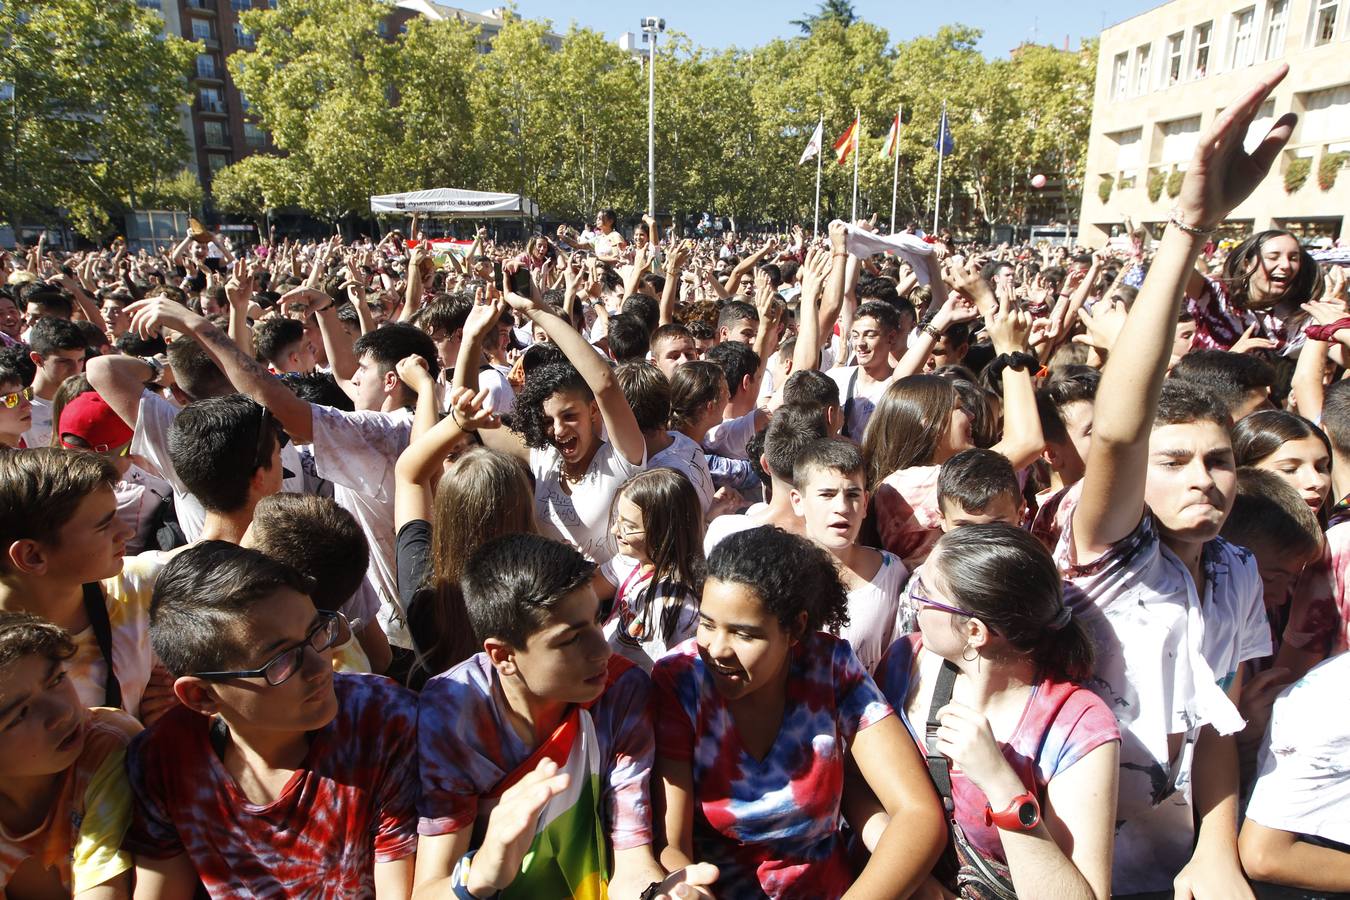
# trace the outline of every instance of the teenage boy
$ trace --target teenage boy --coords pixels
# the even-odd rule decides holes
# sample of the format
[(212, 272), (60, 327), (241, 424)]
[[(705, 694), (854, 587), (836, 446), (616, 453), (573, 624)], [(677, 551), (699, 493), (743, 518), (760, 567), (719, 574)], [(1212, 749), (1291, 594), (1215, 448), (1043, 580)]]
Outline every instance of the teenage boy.
[(839, 634), (849, 642), (868, 673), (872, 672), (897, 635), (902, 619), (901, 593), (909, 574), (900, 559), (893, 554), (856, 543), (867, 509), (866, 466), (859, 446), (844, 439), (820, 439), (806, 446), (797, 457), (793, 470), (793, 486), (790, 492), (792, 509), (803, 519), (805, 535), (832, 555), (848, 593), (849, 624)]
[(676, 323), (668, 323), (659, 327), (652, 333), (650, 343), (650, 359), (668, 379), (672, 377), (675, 369), (681, 364), (701, 358), (701, 354), (697, 348), (695, 341), (686, 326)]
[(141, 727), (134, 719), (115, 709), (87, 709), (64, 670), (77, 649), (67, 633), (44, 619), (26, 613), (0, 612), (0, 893), (9, 898), (48, 897), (106, 898), (130, 896), (132, 859), (120, 848), (130, 817), (131, 796), (124, 771), (126, 744)]
[(747, 459), (747, 446), (752, 438), (768, 424), (769, 414), (756, 405), (758, 384), (763, 372), (759, 355), (745, 343), (738, 341), (725, 341), (706, 353), (706, 359), (719, 365), (726, 375), (729, 387), (729, 397), (722, 413), (722, 421), (713, 426), (704, 437), (703, 445), (706, 451), (738, 459)]
[(238, 544), (251, 523), (257, 502), (281, 490), (283, 471), (280, 448), (290, 439), (282, 432), (270, 412), (248, 397), (237, 394), (207, 399), (188, 404), (175, 419), (169, 432), (169, 453), (175, 472), (186, 489), (201, 502), (206, 514), (200, 540), (223, 540)]
[(708, 514), (714, 499), (714, 488), (705, 453), (698, 443), (678, 431), (667, 430), (670, 413), (670, 384), (658, 368), (648, 362), (631, 362), (616, 366), (614, 373), (636, 418), (647, 446), (647, 468), (671, 467), (686, 477), (697, 491), (704, 516)]
[[(438, 372), (436, 349), (430, 338), (411, 324), (394, 323), (363, 334), (352, 347), (358, 366), (344, 389), (354, 399), (355, 413), (305, 402), (267, 371), (212, 322), (163, 296), (128, 306), (135, 329), (145, 334), (164, 326), (196, 338), (237, 390), (266, 407), (296, 443), (313, 443), (317, 475), (334, 483), (334, 499), (357, 518), (370, 543), (371, 557), (368, 580), (381, 599), (380, 620), (392, 645), (412, 649), (396, 587), (393, 517), (393, 466), (409, 439), (413, 416), (409, 405), (416, 398), (394, 371), (398, 361), (413, 354), (423, 357), (433, 378)], [(315, 289), (298, 288), (285, 294), (282, 300), (331, 305), (331, 298)]]
[(1252, 898), (1237, 856), (1238, 768), (1235, 735), (1244, 725), (1237, 708), (1244, 661), (1269, 655), (1271, 644), (1258, 570), (1251, 554), (1217, 537), (1237, 488), (1227, 412), (1200, 389), (1165, 377), (1185, 284), (1212, 229), (1254, 189), (1291, 135), (1291, 117), (1282, 117), (1250, 156), (1241, 143), (1263, 100), (1288, 71), (1283, 66), (1218, 116), (1198, 145), (1158, 252), (1116, 344), (1132, 351), (1109, 356), (1097, 396), (1091, 448), (1079, 499), (1056, 554), (1069, 580), (1084, 591), (1090, 603), (1080, 608), (1097, 641), (1096, 676), (1091, 685), (1115, 710), (1123, 737), (1112, 890), (1116, 897), (1136, 894)]
[[(421, 310), (414, 321), (417, 326), (431, 337), (441, 367), (440, 384), (447, 386), (442, 396), (442, 412), (449, 412), (449, 389), (465, 335), (466, 324), (474, 307), (473, 297), (438, 295), (432, 302)], [(515, 394), (505, 374), (492, 365), (485, 352), (488, 338), (497, 339), (500, 333), (499, 321), (486, 324), (477, 353), (471, 355), (471, 363), (475, 365), (480, 386), (488, 390), (492, 408), (497, 415), (509, 415), (514, 407)]]
[(5, 448), (26, 448), (25, 436), (32, 426), (32, 392), (27, 383), (32, 370), (25, 359), (22, 363), (16, 356), (21, 352), (18, 348), (7, 348), (0, 352), (0, 444)]
[(761, 467), (768, 477), (768, 501), (751, 508), (746, 514), (721, 515), (712, 520), (705, 534), (704, 543), (705, 555), (710, 555), (720, 541), (735, 532), (765, 525), (773, 525), (797, 534), (803, 534), (803, 521), (792, 505), (793, 475), (799, 454), (812, 442), (829, 437), (829, 426), (824, 411), (818, 408), (784, 406), (777, 411), (764, 436), (764, 449), (759, 459)]
[(117, 518), (116, 469), (102, 455), (51, 448), (0, 453), (0, 609), (37, 614), (69, 632), (77, 649), (67, 668), (84, 705), (118, 707), (144, 719), (163, 709), (163, 695), (143, 700), (154, 663), (147, 636), (150, 593), (160, 563), (146, 555), (123, 561), (125, 545), (133, 530)]
[(1016, 527), (1020, 526), (1024, 504), (1016, 474), (1006, 456), (993, 450), (974, 448), (959, 452), (943, 463), (939, 470), (937, 488), (937, 499), (941, 517), (941, 529), (944, 533), (965, 525), (1001, 522)]
[(83, 371), (87, 346), (83, 335), (72, 321), (43, 316), (35, 321), (29, 333), (30, 357), (37, 369), (32, 385), (32, 424), (25, 436), (25, 445), (29, 447), (49, 447), (52, 430), (52, 404), (57, 390), (65, 379)]
[(127, 758), (136, 808), (125, 846), (137, 855), (137, 890), (159, 898), (192, 898), (199, 883), (213, 899), (321, 893), (326, 896), (408, 898), (417, 846), (417, 796), (416, 701), (412, 693), (379, 676), (333, 674), (332, 650), (351, 636), (341, 614), (318, 611), (308, 595), (312, 584), (290, 567), (255, 551), (220, 541), (206, 541), (184, 550), (167, 565), (155, 590), (150, 639), (174, 678), (173, 689), (182, 704), (131, 743)]
[(314, 370), (316, 363), (316, 350), (308, 335), (304, 322), (291, 318), (272, 318), (259, 323), (254, 330), (254, 341), (257, 358), (268, 366), (269, 370), (277, 374), (299, 373), (306, 374)]
[(893, 307), (881, 301), (871, 301), (858, 306), (849, 334), (849, 342), (854, 354), (854, 364), (831, 368), (827, 374), (838, 384), (845, 417), (843, 436), (861, 442), (867, 424), (881, 396), (890, 385), (895, 368), (892, 360), (903, 352), (904, 345), (899, 312)]
[[(468, 561), (462, 583), (468, 614), (483, 651), (426, 683), (419, 699), (418, 733), (423, 799), (416, 897), (458, 896), (489, 897), (507, 889), (524, 898), (596, 894), (635, 897), (667, 876), (653, 857), (649, 780), (655, 745), (647, 702), (651, 684), (645, 672), (611, 651), (600, 625), (600, 603), (590, 583), (596, 567), (571, 546), (534, 535), (511, 535), (487, 543)], [(543, 779), (552, 782), (536, 789), (539, 801), (527, 810), (510, 810), (519, 796), (510, 790), (524, 781)], [(502, 802), (484, 828), (476, 827), (501, 796)]]

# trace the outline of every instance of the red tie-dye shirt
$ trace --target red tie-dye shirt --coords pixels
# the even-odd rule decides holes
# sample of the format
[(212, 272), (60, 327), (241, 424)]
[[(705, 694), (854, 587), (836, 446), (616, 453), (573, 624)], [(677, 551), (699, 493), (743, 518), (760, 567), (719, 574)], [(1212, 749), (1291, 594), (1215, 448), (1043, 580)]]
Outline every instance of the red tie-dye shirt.
[(180, 706), (133, 742), (128, 754), (128, 769), (136, 801), (133, 822), (124, 846), (140, 856), (163, 860), (186, 852), (211, 898), (361, 898), (374, 896), (374, 864), (408, 857), (417, 850), (418, 769), (415, 695), (385, 677), (339, 673), (333, 677), (339, 708), (335, 720), (312, 736), (308, 755), (273, 802), (257, 806), (246, 799), (210, 744), (210, 719)]

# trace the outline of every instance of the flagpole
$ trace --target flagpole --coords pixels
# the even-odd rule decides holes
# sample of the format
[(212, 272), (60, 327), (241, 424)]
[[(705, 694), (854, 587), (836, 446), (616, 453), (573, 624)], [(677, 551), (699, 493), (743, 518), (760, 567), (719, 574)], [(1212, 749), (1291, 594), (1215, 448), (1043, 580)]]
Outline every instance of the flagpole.
[(945, 146), (946, 123), (945, 112), (946, 104), (944, 99), (943, 103), (940, 122), (940, 130), (938, 138), (938, 150), (939, 156), (937, 172), (937, 181), (935, 199), (933, 234), (937, 234), (939, 226), (942, 170)]
[(852, 212), (851, 222), (857, 222), (857, 216), (858, 179), (860, 148), (860, 108), (855, 108), (855, 115), (854, 132), (852, 137), (853, 151), (855, 158), (853, 185)]
[(820, 146), (817, 151), (817, 173), (815, 194), (813, 233), (813, 240), (818, 238), (819, 210), (824, 143), (823, 122), (823, 111), (820, 117), (818, 130), (821, 135)]
[(895, 140), (892, 150), (894, 156), (893, 167), (893, 190), (890, 223), (892, 235), (900, 230), (896, 227), (896, 214), (898, 190), (898, 169), (900, 136), (901, 128), (902, 104), (899, 104), (897, 110), (895, 129)]

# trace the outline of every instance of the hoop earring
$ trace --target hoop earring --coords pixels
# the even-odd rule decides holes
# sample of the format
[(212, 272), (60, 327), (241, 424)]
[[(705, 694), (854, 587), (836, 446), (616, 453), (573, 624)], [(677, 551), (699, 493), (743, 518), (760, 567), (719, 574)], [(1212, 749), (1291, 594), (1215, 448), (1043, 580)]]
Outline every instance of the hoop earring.
[[(972, 661), (976, 661), (979, 657), (978, 653), (972, 645), (968, 644), (962, 654), (962, 659), (968, 662)], [(973, 655), (967, 655), (968, 652)]]

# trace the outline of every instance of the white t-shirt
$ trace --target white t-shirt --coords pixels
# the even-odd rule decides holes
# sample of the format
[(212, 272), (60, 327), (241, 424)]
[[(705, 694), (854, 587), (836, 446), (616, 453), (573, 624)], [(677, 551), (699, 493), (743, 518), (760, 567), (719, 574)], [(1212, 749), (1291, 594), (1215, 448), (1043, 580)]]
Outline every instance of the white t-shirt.
[(900, 558), (886, 551), (880, 551), (883, 556), (882, 564), (869, 583), (848, 591), (849, 623), (838, 635), (849, 642), (862, 665), (871, 674), (895, 638), (903, 634), (901, 598), (909, 575)]
[(1318, 664), (1297, 682), (1284, 690), (1274, 702), (1268, 733), (1260, 753), (1257, 778), (1246, 816), (1269, 828), (1350, 844), (1350, 717), (1344, 713), (1350, 692), (1350, 653), (1341, 653)]
[(369, 543), (370, 557), (367, 579), (380, 597), (379, 621), (392, 645), (410, 649), (412, 645), (397, 589), (394, 513), (394, 465), (409, 441), (413, 418), (411, 410), (348, 412), (314, 403), (312, 410), (314, 456), (319, 475), (333, 483), (335, 501), (355, 517)]
[[(132, 454), (141, 457), (172, 489), (175, 503), (174, 510), (179, 525), (187, 541), (191, 543), (199, 539), (204, 526), (205, 512), (199, 500), (187, 491), (178, 477), (169, 454), (169, 431), (181, 408), (158, 394), (148, 390), (142, 392), (131, 448)], [(283, 467), (291, 475), (283, 477), (282, 492), (305, 493), (305, 486), (299, 453), (292, 441), (282, 448), (281, 459)]]
[[(845, 435), (855, 441), (861, 442), (868, 422), (875, 409), (878, 402), (889, 386), (887, 381), (878, 382), (865, 379), (859, 366), (844, 366), (830, 369), (825, 373), (838, 385), (841, 407), (845, 410), (847, 428)], [(850, 381), (853, 385), (852, 404), (849, 403)]]
[[(601, 574), (616, 588), (612, 612), (604, 627), (604, 631), (614, 651), (650, 672), (654, 663), (671, 649), (694, 635), (698, 614), (698, 599), (666, 581), (657, 584), (654, 596), (657, 608), (648, 614), (645, 628), (643, 620), (647, 609), (646, 597), (651, 583), (651, 573), (640, 573), (638, 560), (617, 554), (600, 567)], [(663, 641), (660, 636), (661, 621), (667, 610), (674, 617), (674, 631)]]
[(53, 427), (53, 402), (34, 396), (31, 399), (31, 418), (30, 429), (21, 436), (27, 448), (50, 447)]
[[(1199, 591), (1186, 566), (1161, 542), (1152, 514), (1145, 514), (1136, 530), (1096, 559), (1080, 565), (1074, 558), (1072, 520), (1063, 529), (1054, 555), (1067, 580), (1082, 592), (1074, 610), (1093, 636), (1097, 649), (1095, 678), (1088, 685), (1115, 713), (1122, 735), (1112, 894), (1171, 890), (1173, 879), (1190, 859), (1194, 843), (1191, 766), (1195, 742), (1206, 723), (1225, 736), (1241, 730), (1245, 722), (1225, 692), (1243, 661), (1271, 655), (1272, 645), (1262, 583), (1253, 554), (1218, 537), (1205, 545), (1201, 558), (1206, 581)], [(1169, 754), (1168, 735), (1182, 735), (1182, 745), (1174, 757)], [(1077, 503), (1083, 482), (1071, 488), (1065, 502)]]
[(562, 474), (562, 457), (554, 446), (530, 450), (530, 469), (535, 479), (535, 513), (541, 534), (571, 544), (599, 565), (607, 562), (617, 551), (610, 529), (610, 517), (614, 496), (625, 482), (644, 469), (646, 463), (632, 464), (609, 442), (602, 442), (583, 478), (575, 484), (565, 484)]
[[(509, 415), (514, 409), (515, 393), (506, 376), (495, 366), (489, 365), (481, 368), (478, 372), (478, 390), (486, 389), (494, 412), (498, 415)], [(450, 393), (448, 380), (443, 379), (441, 383), (440, 402), (440, 409), (443, 414), (448, 413)]]
[(135, 533), (126, 546), (126, 556), (133, 556), (146, 549), (150, 538), (150, 527), (165, 498), (172, 494), (172, 486), (165, 480), (133, 464), (114, 488), (117, 502), (117, 521), (133, 528)]
[(748, 459), (748, 443), (756, 433), (755, 420), (758, 410), (751, 410), (750, 412), (737, 418), (720, 422), (712, 427), (705, 435), (703, 445), (706, 450), (724, 456), (739, 459)]
[(746, 514), (725, 514), (715, 518), (708, 524), (704, 539), (704, 549), (705, 557), (711, 556), (712, 552), (721, 541), (733, 534), (761, 526), (763, 522)]
[(713, 501), (714, 487), (704, 451), (695, 441), (682, 433), (673, 431), (668, 433), (674, 442), (665, 449), (652, 456), (648, 463), (648, 469), (664, 467), (673, 469), (686, 476), (698, 493), (702, 511), (706, 514)]

